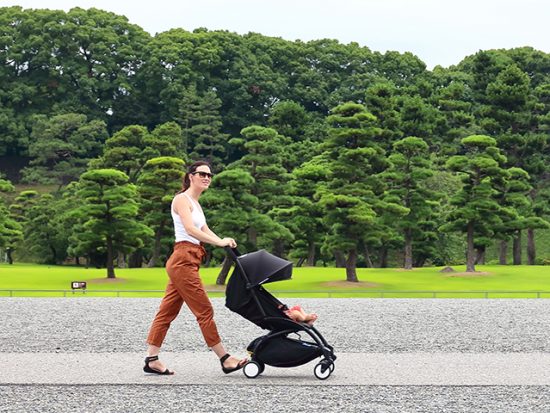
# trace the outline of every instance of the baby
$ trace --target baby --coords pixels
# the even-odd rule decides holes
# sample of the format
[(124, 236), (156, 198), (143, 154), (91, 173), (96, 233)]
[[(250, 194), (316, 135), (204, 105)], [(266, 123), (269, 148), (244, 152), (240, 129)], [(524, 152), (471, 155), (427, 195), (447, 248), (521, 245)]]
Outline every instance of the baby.
[(307, 324), (311, 326), (318, 317), (316, 313), (306, 313), (301, 306), (297, 305), (293, 306), (294, 307), (289, 308), (285, 305), (279, 306), (279, 308), (290, 318), (295, 321), (308, 323)]

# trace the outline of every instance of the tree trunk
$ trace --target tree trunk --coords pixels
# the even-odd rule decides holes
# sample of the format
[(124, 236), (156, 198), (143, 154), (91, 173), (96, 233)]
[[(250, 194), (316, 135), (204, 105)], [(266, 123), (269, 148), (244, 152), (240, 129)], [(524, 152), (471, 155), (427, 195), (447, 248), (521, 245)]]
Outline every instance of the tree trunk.
[(418, 256), (414, 262), (413, 267), (419, 268), (423, 267), (425, 263), (427, 258), (422, 256)]
[(337, 252), (336, 250), (334, 254), (335, 258), (335, 264), (337, 268), (342, 268), (346, 267), (346, 260), (344, 255), (343, 252), (338, 250)]
[(117, 267), (120, 268), (127, 268), (126, 260), (125, 257), (124, 253), (123, 253), (119, 251), (117, 255)]
[(486, 248), (484, 247), (479, 247), (481, 248), (476, 248), (476, 252), (475, 263), (477, 265), (484, 265), (485, 263), (485, 256)]
[(10, 247), (6, 248), (6, 256), (8, 264), (12, 265), (13, 264), (12, 249), (13, 248)]
[(527, 232), (527, 251), (528, 265), (535, 265), (536, 255), (535, 236), (534, 229), (528, 229)]
[(209, 267), (213, 258), (213, 255), (211, 250), (207, 250), (205, 256), (203, 257), (203, 261), (202, 261), (205, 267)]
[(229, 272), (233, 263), (233, 262), (230, 258), (226, 256), (223, 260), (221, 269), (216, 280), (216, 285), (225, 285), (226, 280)]
[(50, 245), (49, 247), (52, 254), (52, 262), (55, 264), (61, 264), (59, 263), (58, 262), (56, 250), (54, 247)]
[(513, 264), (516, 265), (521, 265), (522, 261), (521, 246), (521, 230), (518, 230), (513, 240)]
[(404, 238), (405, 242), (404, 255), (405, 253), (404, 260), (404, 269), (405, 269), (409, 270), (413, 268), (413, 264), (412, 259), (413, 261), (412, 252), (412, 230), (407, 228), (404, 232)]
[(316, 246), (314, 242), (312, 241), (309, 242), (308, 251), (307, 261), (306, 265), (311, 267), (315, 266), (315, 256)]
[(143, 262), (144, 261), (141, 250), (139, 250), (132, 253), (131, 253), (128, 259), (128, 263), (127, 264), (129, 268), (142, 268)]
[(508, 243), (506, 240), (502, 240), (500, 243), (499, 260), (499, 264), (502, 265), (507, 265), (507, 257)]
[(388, 248), (386, 247), (382, 247), (380, 250), (380, 268), (387, 268), (388, 264)]
[(346, 261), (346, 281), (351, 282), (358, 282), (356, 271), (357, 255), (357, 251), (354, 249), (349, 252), (349, 253), (348, 257)]
[(273, 254), (278, 257), (281, 257), (281, 259), (284, 255), (284, 241), (280, 239), (276, 239), (278, 240), (274, 240), (273, 245)]
[(369, 251), (367, 246), (366, 245), (364, 249), (365, 251), (365, 259), (367, 267), (368, 268), (373, 268), (374, 266), (371, 259)]
[(147, 266), (149, 268), (155, 267), (157, 264), (159, 259), (161, 246), (162, 230), (162, 224), (157, 230), (155, 234), (154, 244), (151, 258), (148, 263)]
[(113, 279), (115, 278), (114, 263), (112, 239), (109, 237), (107, 237), (107, 256), (106, 260), (107, 274), (107, 278)]
[(467, 267), (466, 272), (475, 272), (475, 261), (474, 238), (474, 228), (473, 223), (469, 223), (467, 229)]
[(248, 231), (248, 238), (250, 242), (252, 245), (253, 249), (256, 249), (257, 245), (257, 232), (255, 228), (250, 228)]

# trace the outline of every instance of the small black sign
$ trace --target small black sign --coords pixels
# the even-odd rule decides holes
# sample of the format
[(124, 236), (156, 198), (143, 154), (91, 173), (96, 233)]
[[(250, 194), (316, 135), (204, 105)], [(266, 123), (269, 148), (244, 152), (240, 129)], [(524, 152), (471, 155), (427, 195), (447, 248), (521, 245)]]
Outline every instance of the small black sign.
[(71, 288), (74, 289), (86, 289), (87, 282), (78, 281), (74, 281), (72, 282), (71, 283)]

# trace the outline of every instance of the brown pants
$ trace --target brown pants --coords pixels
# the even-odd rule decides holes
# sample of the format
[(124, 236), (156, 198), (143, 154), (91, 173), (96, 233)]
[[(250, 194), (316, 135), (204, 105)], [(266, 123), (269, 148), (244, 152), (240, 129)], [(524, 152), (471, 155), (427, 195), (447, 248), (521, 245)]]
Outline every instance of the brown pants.
[(154, 319), (146, 343), (159, 347), (161, 346), (172, 321), (176, 318), (184, 302), (185, 302), (196, 318), (207, 345), (211, 347), (221, 342), (213, 317), (214, 313), (212, 305), (205, 291), (199, 275), (200, 264), (205, 254), (203, 246), (184, 241), (175, 244), (173, 252), (166, 265), (166, 269), (170, 280), (167, 287), (159, 309)]

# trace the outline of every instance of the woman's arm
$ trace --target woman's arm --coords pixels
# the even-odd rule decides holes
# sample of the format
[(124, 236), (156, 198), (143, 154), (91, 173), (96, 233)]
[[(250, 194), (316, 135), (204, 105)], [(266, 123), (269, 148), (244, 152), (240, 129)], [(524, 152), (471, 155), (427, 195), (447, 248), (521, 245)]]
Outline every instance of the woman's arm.
[(202, 242), (221, 247), (230, 246), (233, 244), (237, 245), (234, 240), (230, 238), (224, 238), (222, 239), (210, 230), (206, 225), (199, 229), (194, 226), (191, 213), (192, 206), (189, 200), (184, 195), (175, 199), (174, 204), (174, 211), (178, 214), (187, 233), (194, 238)]
[[(224, 241), (210, 229), (206, 223), (201, 229), (204, 232), (216, 238), (222, 242)], [(236, 242), (233, 238), (228, 237), (223, 239), (227, 239), (231, 241), (227, 246), (232, 247), (230, 248), (235, 248), (237, 247), (237, 243)]]

